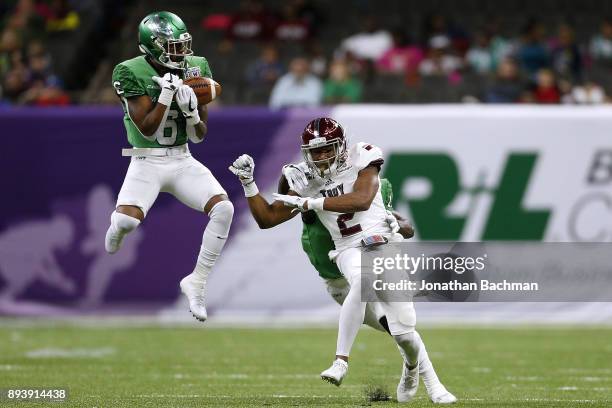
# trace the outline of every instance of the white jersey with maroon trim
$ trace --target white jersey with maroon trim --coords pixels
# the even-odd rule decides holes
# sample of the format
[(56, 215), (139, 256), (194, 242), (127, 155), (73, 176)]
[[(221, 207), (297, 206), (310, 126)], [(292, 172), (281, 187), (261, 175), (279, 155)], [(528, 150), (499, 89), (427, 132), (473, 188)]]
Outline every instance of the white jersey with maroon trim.
[[(369, 209), (365, 211), (350, 213), (341, 213), (323, 210), (316, 210), (317, 215), (323, 224), (329, 231), (335, 244), (336, 250), (340, 251), (347, 248), (360, 246), (362, 238), (377, 234), (388, 236), (393, 234), (386, 220), (386, 210), (383, 202), (379, 184), (378, 191)], [(322, 178), (311, 174), (310, 170), (304, 161), (296, 165), (308, 175), (308, 184), (305, 188), (295, 192), (303, 197), (332, 197), (347, 194), (353, 191), (354, 184), (361, 170), (371, 165), (380, 167), (384, 162), (382, 152), (377, 146), (361, 142), (350, 148), (346, 162), (338, 167), (337, 174), (331, 178)]]

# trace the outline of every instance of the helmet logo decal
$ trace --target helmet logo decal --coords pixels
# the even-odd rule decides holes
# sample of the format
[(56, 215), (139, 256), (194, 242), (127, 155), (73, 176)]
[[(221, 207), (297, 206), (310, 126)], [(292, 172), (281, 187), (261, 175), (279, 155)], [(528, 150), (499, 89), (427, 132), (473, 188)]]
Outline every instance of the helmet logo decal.
[(165, 37), (172, 37), (173, 33), (171, 28), (169, 24), (165, 21), (161, 20), (159, 16), (155, 15), (147, 22), (148, 28), (154, 33), (156, 33)]
[(310, 140), (309, 142), (309, 146), (313, 146), (325, 144), (326, 143), (326, 139), (323, 137), (317, 137), (315, 138)]
[(315, 138), (318, 138), (320, 134), (320, 118), (317, 118), (315, 121), (313, 128), (314, 128), (314, 131), (313, 131)]

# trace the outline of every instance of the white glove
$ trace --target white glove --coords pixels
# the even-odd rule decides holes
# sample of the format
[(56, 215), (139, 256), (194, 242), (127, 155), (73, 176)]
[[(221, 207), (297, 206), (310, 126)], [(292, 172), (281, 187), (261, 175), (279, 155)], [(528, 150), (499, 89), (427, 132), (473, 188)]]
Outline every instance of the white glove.
[(387, 222), (392, 231), (392, 233), (396, 233), (400, 231), (400, 226), (398, 221), (391, 211), (387, 211), (386, 222)]
[(179, 107), (186, 119), (188, 125), (194, 126), (196, 124), (200, 122), (197, 98), (194, 91), (190, 86), (186, 85), (181, 85), (176, 92), (175, 99)]
[(161, 78), (157, 76), (153, 76), (152, 79), (155, 82), (162, 88), (160, 94), (158, 98), (158, 103), (168, 106), (171, 104), (174, 95), (180, 86), (183, 85), (183, 81), (176, 75), (169, 73), (167, 73)]
[(282, 173), (285, 177), (289, 185), (290, 189), (297, 192), (302, 191), (307, 187), (308, 181), (305, 173), (298, 167), (292, 164), (289, 164), (282, 167)]
[(245, 197), (253, 197), (259, 193), (257, 186), (254, 181), (254, 170), (255, 164), (253, 158), (247, 154), (243, 154), (235, 160), (231, 166), (229, 166), (229, 170), (238, 177), (242, 184), (245, 192)]
[[(279, 194), (275, 193), (273, 196), (275, 200), (283, 202), (285, 206), (292, 207), (296, 210), (303, 212), (310, 210), (323, 210), (323, 206), (324, 198), (313, 198), (307, 197), (305, 198), (297, 196)], [(307, 202), (308, 204), (306, 209), (305, 207)]]
[(253, 176), (255, 164), (253, 158), (247, 154), (243, 154), (237, 158), (229, 168), (230, 171), (239, 177), (242, 183), (245, 184), (253, 181)]

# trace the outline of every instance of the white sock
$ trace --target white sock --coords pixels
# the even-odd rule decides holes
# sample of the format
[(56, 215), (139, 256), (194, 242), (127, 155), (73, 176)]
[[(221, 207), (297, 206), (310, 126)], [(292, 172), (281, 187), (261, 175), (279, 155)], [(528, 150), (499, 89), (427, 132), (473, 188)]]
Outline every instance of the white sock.
[(224, 246), (228, 236), (233, 216), (234, 208), (230, 201), (224, 200), (214, 205), (209, 214), (210, 219), (204, 231), (202, 243), (195, 267), (193, 272), (205, 285), (209, 274)]
[(137, 228), (141, 222), (141, 221), (136, 218), (130, 216), (125, 214), (114, 211), (111, 215), (111, 223), (110, 227), (114, 233), (125, 235)]
[(426, 388), (429, 395), (433, 389), (441, 385), (440, 381), (436, 373), (432, 363), (429, 357), (425, 346), (418, 332), (414, 331), (420, 341), (419, 360), (419, 373), (422, 377)]
[(364, 320), (366, 306), (366, 302), (361, 302), (361, 292), (360, 294), (361, 285), (357, 282), (352, 285), (341, 307), (339, 322), (337, 345), (336, 355), (349, 356), (349, 354), (357, 334)]
[(410, 368), (416, 366), (419, 361), (419, 356), (422, 343), (420, 337), (416, 331), (399, 335), (393, 335), (394, 338), (399, 347), (404, 351), (403, 355)]
[(120, 243), (123, 237), (138, 227), (141, 221), (136, 218), (114, 211), (111, 215), (111, 222), (105, 238), (105, 248), (107, 252), (112, 253), (116, 252), (119, 249)]

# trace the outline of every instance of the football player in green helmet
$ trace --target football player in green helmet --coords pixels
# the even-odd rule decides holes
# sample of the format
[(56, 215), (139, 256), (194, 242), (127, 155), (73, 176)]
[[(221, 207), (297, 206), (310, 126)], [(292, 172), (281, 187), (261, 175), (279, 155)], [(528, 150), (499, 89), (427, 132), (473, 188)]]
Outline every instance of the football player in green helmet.
[(133, 148), (123, 150), (123, 155), (132, 158), (111, 219), (111, 224), (106, 234), (105, 247), (109, 253), (118, 252), (124, 237), (143, 221), (160, 192), (170, 193), (187, 206), (207, 214), (210, 219), (204, 231), (202, 245), (193, 271), (180, 282), (181, 291), (187, 296), (192, 314), (203, 322), (207, 317), (205, 305), (205, 293), (207, 278), (225, 243), (233, 217), (233, 206), (223, 188), (209, 170), (191, 156), (187, 142), (200, 143), (207, 132), (207, 110), (205, 105), (199, 107), (194, 91), (183, 83), (183, 79), (200, 76), (211, 78), (212, 74), (206, 58), (193, 55), (191, 37), (184, 22), (175, 14), (161, 10), (147, 15), (139, 25), (139, 48), (143, 55), (119, 63), (113, 70), (112, 81), (116, 92), (122, 103), (128, 142)]
[(191, 48), (192, 42), (192, 38), (182, 20), (174, 14), (169, 12), (157, 12), (149, 15), (143, 19), (139, 26), (139, 49), (152, 60), (170, 69), (180, 69), (185, 67), (186, 61), (186, 57), (194, 54)]

